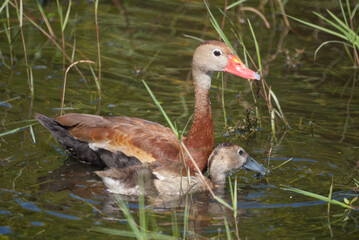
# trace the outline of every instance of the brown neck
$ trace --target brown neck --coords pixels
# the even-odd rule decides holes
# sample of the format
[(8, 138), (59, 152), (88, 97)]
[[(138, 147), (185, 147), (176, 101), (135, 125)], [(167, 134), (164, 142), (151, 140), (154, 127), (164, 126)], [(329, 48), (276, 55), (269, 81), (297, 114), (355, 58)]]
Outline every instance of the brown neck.
[[(203, 171), (207, 164), (208, 158), (214, 146), (214, 136), (213, 123), (211, 111), (211, 105), (209, 97), (209, 93), (211, 76), (210, 74), (204, 74), (203, 72), (197, 71), (194, 67), (193, 74), (195, 90), (195, 104), (194, 117), (192, 125), (188, 135), (185, 139), (184, 142), (201, 171)], [(186, 154), (185, 155), (186, 163), (191, 169), (195, 170), (192, 162)]]

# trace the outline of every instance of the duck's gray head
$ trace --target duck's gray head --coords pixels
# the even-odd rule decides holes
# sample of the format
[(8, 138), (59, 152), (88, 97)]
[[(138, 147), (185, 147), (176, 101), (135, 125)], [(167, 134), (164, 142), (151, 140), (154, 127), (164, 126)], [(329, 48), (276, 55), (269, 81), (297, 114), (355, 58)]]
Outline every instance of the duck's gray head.
[(229, 173), (243, 168), (244, 169), (251, 170), (259, 173), (263, 175), (267, 172), (267, 169), (265, 168), (251, 157), (243, 148), (237, 145), (230, 143), (222, 143), (216, 147), (210, 156), (208, 162), (208, 167), (211, 179), (212, 179), (213, 183), (217, 185), (225, 183), (226, 175)]
[(223, 42), (217, 41), (211, 40), (213, 41), (206, 41), (201, 43), (196, 49), (193, 56), (193, 60), (192, 65), (193, 69), (207, 74), (215, 72), (227, 72), (238, 76), (243, 78), (250, 79), (255, 79), (259, 80), (260, 76), (256, 73), (245, 66), (239, 58), (237, 57), (229, 46)]

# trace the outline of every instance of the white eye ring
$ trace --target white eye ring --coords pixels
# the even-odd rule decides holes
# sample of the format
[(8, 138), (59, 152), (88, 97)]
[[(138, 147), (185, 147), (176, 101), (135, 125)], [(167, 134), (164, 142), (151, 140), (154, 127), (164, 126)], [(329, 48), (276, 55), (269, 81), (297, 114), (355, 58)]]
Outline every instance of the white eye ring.
[(244, 153), (244, 150), (240, 149), (238, 152), (238, 153), (241, 157)]
[(217, 57), (219, 57), (223, 55), (222, 51), (218, 49), (214, 49), (213, 51), (213, 55)]

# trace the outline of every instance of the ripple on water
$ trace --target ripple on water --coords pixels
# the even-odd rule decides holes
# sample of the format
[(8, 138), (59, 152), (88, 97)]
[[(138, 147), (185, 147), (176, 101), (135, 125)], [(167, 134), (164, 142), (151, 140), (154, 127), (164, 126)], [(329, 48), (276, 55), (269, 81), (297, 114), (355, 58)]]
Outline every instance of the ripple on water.
[(13, 233), (13, 230), (12, 232), (11, 227), (7, 226), (0, 226), (0, 234), (3, 234), (4, 235)]
[(38, 212), (42, 211), (51, 215), (54, 216), (66, 219), (77, 220), (82, 220), (79, 217), (70, 215), (57, 212), (48, 210), (43, 210), (37, 207), (34, 203), (30, 202), (26, 202), (19, 199), (15, 199), (15, 202), (19, 203), (22, 208), (33, 211), (38, 211)]
[(31, 225), (36, 226), (42, 226), (46, 225), (42, 222), (38, 221), (37, 221), (30, 222)]

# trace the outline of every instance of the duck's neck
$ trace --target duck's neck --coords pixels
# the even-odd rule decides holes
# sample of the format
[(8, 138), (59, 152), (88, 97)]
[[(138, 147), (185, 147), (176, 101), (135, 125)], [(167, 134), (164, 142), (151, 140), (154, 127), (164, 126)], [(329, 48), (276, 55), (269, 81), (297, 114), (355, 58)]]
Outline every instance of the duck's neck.
[[(209, 92), (211, 83), (211, 73), (205, 73), (193, 67), (192, 75), (194, 80), (195, 98), (195, 107), (193, 121), (191, 128), (188, 135), (184, 141), (185, 145), (190, 151), (193, 158), (196, 162), (202, 172), (206, 166), (208, 158), (214, 146), (214, 136), (213, 123), (211, 111), (211, 105), (209, 96)], [(190, 166), (191, 169), (195, 169), (189, 157), (185, 154), (186, 163)]]
[(225, 185), (226, 179), (226, 174), (225, 174), (222, 172), (210, 171), (210, 176), (209, 174), (211, 181), (212, 179), (213, 184), (218, 186), (219, 185)]

